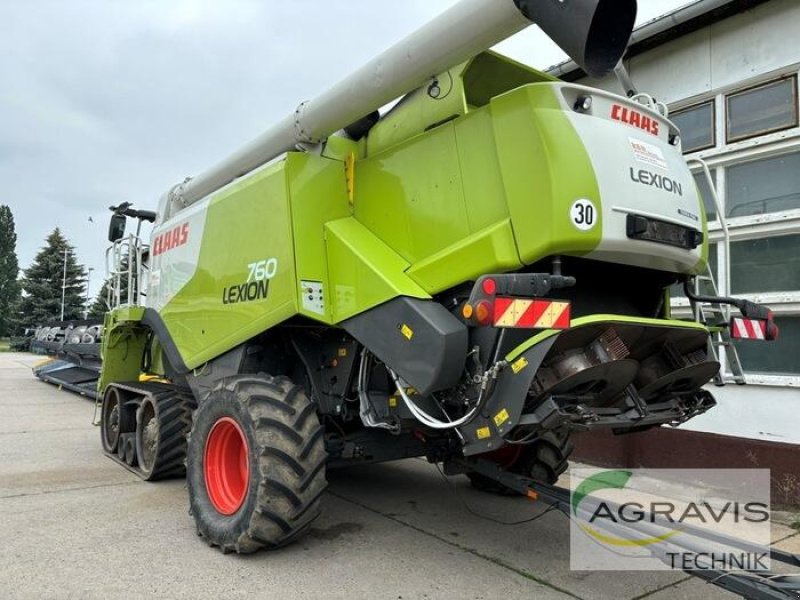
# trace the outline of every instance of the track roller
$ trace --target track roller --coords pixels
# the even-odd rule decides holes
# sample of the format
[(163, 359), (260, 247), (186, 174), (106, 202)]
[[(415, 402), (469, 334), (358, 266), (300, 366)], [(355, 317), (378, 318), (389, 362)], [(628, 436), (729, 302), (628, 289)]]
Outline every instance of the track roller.
[(120, 435), (120, 440), (117, 453), (121, 460), (130, 467), (136, 467), (137, 463), (136, 456), (136, 451), (135, 434), (131, 433), (125, 433)]
[(133, 432), (135, 428), (135, 417), (133, 412), (124, 408), (125, 401), (131, 394), (113, 386), (109, 386), (105, 393), (102, 405), (101, 416), (101, 437), (103, 449), (110, 454), (117, 453), (121, 433)]

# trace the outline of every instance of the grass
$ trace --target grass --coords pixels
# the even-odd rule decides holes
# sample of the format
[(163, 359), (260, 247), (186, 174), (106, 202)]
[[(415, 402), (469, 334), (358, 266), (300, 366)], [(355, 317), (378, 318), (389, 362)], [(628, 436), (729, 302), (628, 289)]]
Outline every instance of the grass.
[(8, 339), (0, 339), (0, 352), (6, 352), (10, 350), (10, 340)]

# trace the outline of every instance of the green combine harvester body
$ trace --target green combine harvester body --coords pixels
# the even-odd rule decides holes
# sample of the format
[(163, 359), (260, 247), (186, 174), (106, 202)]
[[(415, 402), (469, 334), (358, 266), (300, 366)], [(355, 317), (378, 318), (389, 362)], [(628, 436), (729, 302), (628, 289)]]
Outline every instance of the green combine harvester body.
[[(682, 154), (678, 129), (653, 107), (598, 90), (566, 83), (486, 50), (462, 56), (447, 48), (428, 61), (441, 71), (386, 71), (414, 83), (390, 111), (340, 123), (345, 116), (377, 110), (394, 91), (376, 94), (368, 110), (347, 104), (358, 87), (352, 81), (307, 104), (221, 167), (171, 190), (161, 199), (138, 288), (144, 303), (123, 303), (107, 315), (102, 343), (103, 445), (108, 454), (151, 480), (187, 472), (192, 511), (201, 534), (213, 545), (240, 552), (281, 545), (302, 534), (319, 511), (325, 468), (423, 455), (471, 478), (476, 487), (496, 488), (498, 481), (470, 469), (470, 460), (491, 460), (508, 472), (553, 483), (566, 468), (571, 433), (601, 427), (630, 432), (685, 421), (716, 404), (702, 387), (720, 368), (709, 352), (709, 331), (704, 325), (670, 318), (668, 287), (707, 270), (707, 235), (703, 204)], [(499, 39), (534, 19), (585, 59), (586, 66), (606, 73), (619, 59), (632, 26), (635, 2), (614, 5), (621, 26), (613, 26), (596, 1), (579, 2), (574, 32), (568, 14), (547, 14), (549, 3), (465, 0), (465, 23), (492, 28)], [(438, 37), (421, 35), (409, 47), (436, 46)], [(446, 15), (426, 32), (447, 26)], [(340, 111), (328, 119), (326, 104)], [(383, 72), (371, 64), (364, 73)]]
[[(696, 231), (704, 231), (704, 214), (693, 179), (678, 148), (666, 141), (676, 130), (668, 121), (634, 104), (597, 91), (562, 83), (488, 52), (453, 73), (453, 84), (443, 106), (423, 91), (411, 96), (358, 142), (331, 137), (321, 155), (293, 152), (207, 198), (155, 229), (149, 306), (159, 313), (185, 364), (192, 369), (296, 315), (331, 326), (399, 296), (427, 299), (484, 274), (518, 271), (552, 256), (563, 255), (661, 269), (680, 275), (704, 272), (707, 243), (690, 250), (626, 239), (627, 214), (654, 215)], [(611, 120), (614, 105), (621, 105), (661, 124), (660, 136)], [(674, 189), (646, 187), (631, 177), (631, 171), (667, 173)], [(582, 229), (572, 221), (571, 205), (580, 198), (595, 210), (592, 226)], [(665, 162), (662, 170), (643, 160), (633, 144), (645, 146)], [(579, 96), (588, 94), (595, 100), (589, 115), (571, 109)], [(354, 191), (350, 199), (345, 164), (352, 153)], [(492, 79), (493, 89), (481, 89), (479, 82)], [(467, 87), (473, 79), (478, 90)]]

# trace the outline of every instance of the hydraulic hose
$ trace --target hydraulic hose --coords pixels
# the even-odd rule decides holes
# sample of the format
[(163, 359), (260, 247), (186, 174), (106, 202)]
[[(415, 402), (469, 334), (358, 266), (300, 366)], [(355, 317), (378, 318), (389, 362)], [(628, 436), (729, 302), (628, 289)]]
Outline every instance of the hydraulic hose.
[(505, 361), (501, 361), (496, 364), (484, 374), (482, 381), (480, 393), (475, 405), (467, 414), (455, 421), (444, 422), (430, 415), (413, 402), (413, 401), (406, 392), (398, 375), (391, 369), (387, 365), (387, 368), (397, 388), (398, 392), (409, 410), (417, 419), (425, 425), (433, 429), (442, 430), (453, 429), (465, 425), (475, 418), (482, 407), (487, 396), (486, 391), (490, 379), (495, 379), (500, 370), (506, 365)]

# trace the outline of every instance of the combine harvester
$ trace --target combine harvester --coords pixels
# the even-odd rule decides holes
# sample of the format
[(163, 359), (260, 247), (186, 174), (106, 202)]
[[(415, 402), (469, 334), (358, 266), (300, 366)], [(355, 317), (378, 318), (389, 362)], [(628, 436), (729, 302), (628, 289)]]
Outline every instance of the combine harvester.
[[(707, 270), (707, 234), (703, 206), (681, 152), (679, 131), (656, 107), (558, 80), (486, 50), (535, 22), (589, 73), (599, 77), (613, 70), (624, 52), (635, 18), (635, 0), (464, 0), (314, 100), (303, 103), (272, 128), (219, 165), (172, 188), (160, 201), (149, 246), (136, 236), (124, 237), (125, 215), (117, 211), (110, 226), (111, 242), (127, 245), (128, 270), (148, 282), (146, 299), (121, 303), (106, 317), (102, 348), (102, 443), (106, 452), (148, 481), (186, 473), (191, 511), (201, 537), (224, 552), (246, 553), (281, 546), (304, 534), (319, 513), (328, 468), (423, 456), (487, 489), (511, 489), (561, 502), (550, 486), (567, 467), (571, 433), (606, 427), (622, 433), (684, 422), (716, 405), (712, 394), (701, 388), (720, 371), (705, 324), (671, 319), (668, 286), (682, 281), (692, 299), (736, 306), (748, 324), (772, 338), (776, 333), (769, 310), (737, 299), (694, 297), (690, 281)], [(732, 575), (714, 580), (717, 585), (751, 585)], [(382, 116), (376, 110), (401, 96), (400, 102)]]

